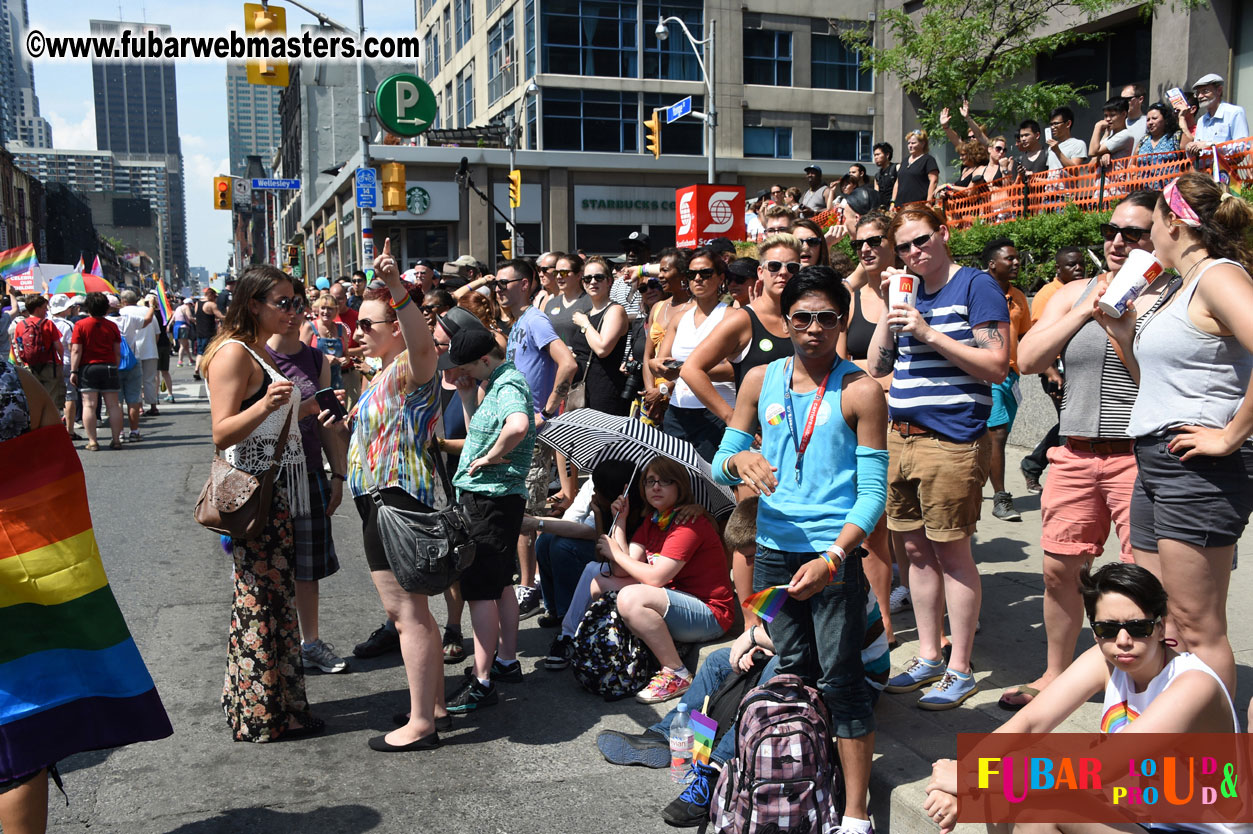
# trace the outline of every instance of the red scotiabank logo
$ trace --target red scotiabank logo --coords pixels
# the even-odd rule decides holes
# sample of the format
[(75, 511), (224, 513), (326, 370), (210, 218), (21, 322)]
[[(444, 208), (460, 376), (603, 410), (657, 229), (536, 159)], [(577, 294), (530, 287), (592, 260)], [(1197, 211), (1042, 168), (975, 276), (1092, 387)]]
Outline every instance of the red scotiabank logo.
[(718, 237), (726, 237), (733, 241), (746, 239), (745, 216), (745, 186), (704, 185), (694, 185), (676, 190), (676, 245), (682, 249), (703, 245)]

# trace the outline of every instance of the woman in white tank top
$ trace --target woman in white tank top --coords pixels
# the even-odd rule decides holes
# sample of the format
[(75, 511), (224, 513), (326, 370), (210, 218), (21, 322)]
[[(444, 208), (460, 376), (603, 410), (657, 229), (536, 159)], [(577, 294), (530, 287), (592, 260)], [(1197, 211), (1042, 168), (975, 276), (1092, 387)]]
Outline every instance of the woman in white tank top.
[[(1142, 566), (1113, 562), (1090, 574), (1085, 569), (1080, 582), (1086, 610), (1097, 644), (1083, 654), (1049, 686), (998, 729), (996, 733), (1045, 733), (1054, 731), (1072, 713), (1099, 692), (1104, 694), (1100, 731), (1159, 734), (1240, 732), (1239, 720), (1230, 696), (1218, 675), (1195, 654), (1177, 652), (1165, 638), (1166, 593), (1158, 579)], [(1176, 826), (1152, 822), (1146, 815), (1143, 824), (1068, 823), (1031, 827), (1032, 832), (1074, 834), (1107, 834), (1111, 832), (1176, 831), (1198, 834), (1249, 834), (1253, 829), (1248, 823), (1189, 823)], [(946, 831), (957, 822), (957, 769), (955, 760), (942, 759), (935, 763), (924, 810)], [(1152, 806), (1132, 806), (1130, 812), (1151, 813)], [(1167, 751), (1154, 751), (1145, 742), (1145, 759)], [(989, 830), (1010, 831), (1009, 825), (989, 826)]]

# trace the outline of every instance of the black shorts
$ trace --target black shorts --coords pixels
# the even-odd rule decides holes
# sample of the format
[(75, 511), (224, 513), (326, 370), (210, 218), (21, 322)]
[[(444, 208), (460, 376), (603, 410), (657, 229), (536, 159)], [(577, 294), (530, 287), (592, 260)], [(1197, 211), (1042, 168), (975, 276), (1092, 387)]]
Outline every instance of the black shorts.
[(1158, 539), (1172, 539), (1204, 547), (1220, 547), (1234, 545), (1241, 536), (1253, 511), (1253, 444), (1247, 442), (1233, 453), (1224, 457), (1198, 456), (1184, 462), (1166, 447), (1176, 432), (1137, 438), (1135, 449), (1138, 471), (1130, 506), (1130, 537), (1132, 547), (1147, 552), (1158, 552)]
[(158, 349), (157, 368), (158, 372), (162, 372), (169, 371), (170, 366), (171, 350), (171, 346), (167, 342), (164, 346), (158, 343)]
[(116, 365), (97, 363), (81, 366), (78, 377), (78, 388), (82, 393), (101, 392), (118, 392), (121, 387), (119, 370)]
[[(368, 494), (353, 498), (362, 520), (364, 547), (368, 567), (372, 571), (391, 570), (381, 539), (378, 534), (376, 524), (377, 507), (372, 497)], [(387, 506), (420, 512), (429, 512), (433, 510), (400, 487), (390, 487), (379, 491), (382, 499)]]
[(474, 561), (461, 576), (460, 581), (463, 598), (468, 601), (496, 600), (513, 583), (514, 567), (526, 498), (520, 495), (488, 496), (464, 491), (460, 499), (470, 516), (474, 541), (476, 548)]

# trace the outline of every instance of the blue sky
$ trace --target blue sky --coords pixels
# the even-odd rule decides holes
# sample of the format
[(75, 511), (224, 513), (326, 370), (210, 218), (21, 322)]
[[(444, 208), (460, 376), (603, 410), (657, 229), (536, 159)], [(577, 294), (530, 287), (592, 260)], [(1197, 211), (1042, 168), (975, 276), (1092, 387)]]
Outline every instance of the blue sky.
[[(225, 62), (184, 62), (177, 65), (178, 115), (185, 169), (189, 264), (219, 271), (225, 267), (229, 251), (229, 213), (212, 210), (212, 177), (228, 173)], [(130, 0), (87, 5), (80, 0), (38, 0), (29, 4), (30, 26), (51, 34), (87, 34), (89, 19), (120, 19), (125, 20), (169, 24), (175, 34), (220, 34), (231, 28), (243, 30), (243, 0), (205, 0), (143, 3)], [(42, 114), (52, 123), (54, 147), (68, 149), (96, 149), (92, 82), (90, 61), (55, 61), (44, 59), (34, 62), (35, 84)], [(413, 32), (414, 4), (392, 0), (365, 0), (366, 29), (375, 33)], [(305, 0), (307, 5), (349, 26), (356, 26), (356, 0)], [(287, 5), (288, 31), (298, 31), (301, 25), (316, 22), (312, 16), (293, 6)]]

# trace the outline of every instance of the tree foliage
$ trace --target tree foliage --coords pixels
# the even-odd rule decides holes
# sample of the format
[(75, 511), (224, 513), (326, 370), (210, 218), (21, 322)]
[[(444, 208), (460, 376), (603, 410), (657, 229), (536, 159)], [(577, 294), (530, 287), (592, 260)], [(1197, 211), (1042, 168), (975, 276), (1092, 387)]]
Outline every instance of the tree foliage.
[[(854, 28), (841, 35), (848, 45), (861, 51), (864, 69), (895, 78), (917, 107), (923, 126), (934, 133), (941, 109), (982, 94), (989, 98), (992, 106), (986, 110), (987, 129), (1012, 127), (1025, 118), (1035, 118), (1043, 123), (1052, 108), (1077, 101), (1086, 89), (1065, 83), (1042, 81), (1023, 85), (1011, 83), (1022, 72), (1033, 72), (1038, 58), (1081, 41), (1099, 38), (1102, 34), (1080, 32), (1076, 27), (1127, 7), (1126, 0), (925, 0), (920, 13), (909, 14), (899, 8), (885, 10), (879, 15), (889, 46), (875, 46), (871, 30)], [(1172, 0), (1145, 0), (1140, 12), (1147, 16)], [(1054, 20), (1071, 20), (1074, 26), (1049, 34), (1043, 32)], [(1193, 8), (1204, 5), (1204, 0), (1173, 0), (1172, 5)], [(953, 125), (960, 135), (965, 131), (960, 123)]]

